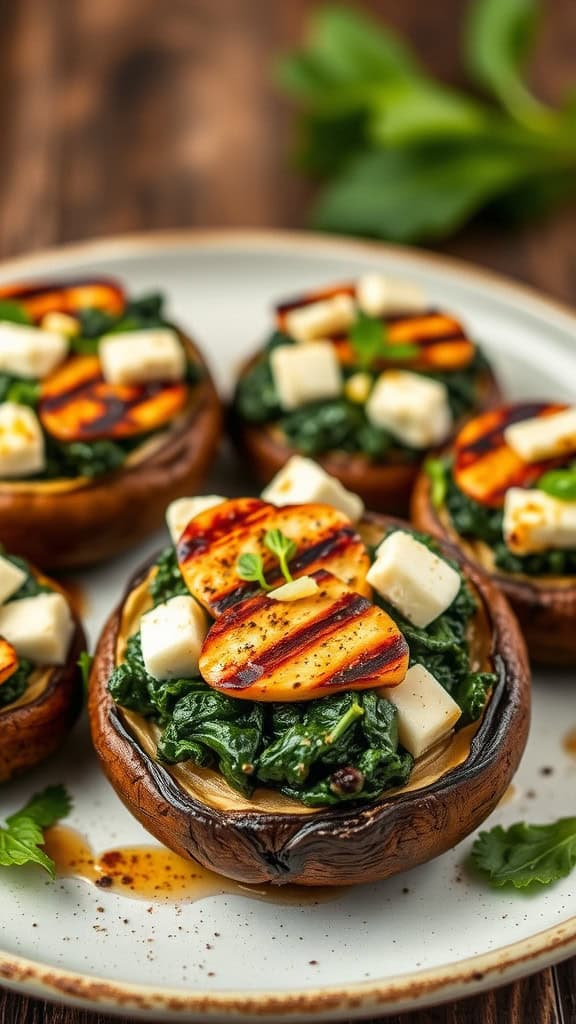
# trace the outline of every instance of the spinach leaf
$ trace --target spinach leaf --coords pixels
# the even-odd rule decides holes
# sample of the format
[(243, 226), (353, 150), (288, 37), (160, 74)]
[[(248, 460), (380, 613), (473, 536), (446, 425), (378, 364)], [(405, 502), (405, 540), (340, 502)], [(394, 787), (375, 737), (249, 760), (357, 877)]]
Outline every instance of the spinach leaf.
[(26, 659), (20, 658), (18, 667), (14, 674), (5, 681), (0, 688), (0, 708), (5, 707), (19, 699), (25, 691), (34, 667), (32, 663)]
[(311, 766), (331, 750), (364, 713), (361, 705), (351, 693), (337, 698), (328, 698), (315, 702), (310, 702), (310, 708), (305, 710), (302, 721), (294, 725), (263, 751), (259, 759), (257, 772), (260, 780), (301, 784), (308, 778)]
[(145, 667), (142, 654), (140, 633), (136, 633), (128, 639), (124, 661), (115, 667), (111, 675), (108, 685), (109, 692), (117, 703), (162, 724), (169, 721), (178, 701), (196, 687), (205, 685), (201, 679), (190, 679), (158, 680), (148, 674)]
[(0, 299), (0, 322), (11, 323), (28, 326), (33, 323), (27, 312), (24, 306), (16, 301), (7, 299)]
[(15, 377), (5, 373), (0, 373), (0, 402), (13, 402), (19, 404), (27, 405), (34, 409), (37, 405), (40, 393), (40, 385), (38, 381)]
[(516, 555), (507, 548), (503, 538), (503, 509), (486, 507), (470, 498), (461, 491), (450, 474), (448, 481), (446, 496), (446, 507), (456, 531), (462, 536), (482, 540), (492, 548), (496, 567), (508, 573), (519, 573), (536, 576), (559, 575), (571, 576), (576, 574), (576, 550), (550, 550), (523, 556)]
[(150, 592), (155, 605), (163, 603), (174, 596), (185, 595), (189, 593), (178, 564), (176, 549), (171, 545), (162, 551), (156, 562), (156, 571), (150, 583)]
[(105, 334), (167, 326), (163, 313), (164, 297), (159, 293), (151, 293), (138, 299), (130, 299), (121, 315), (113, 315), (97, 308), (87, 308), (80, 310), (75, 314), (80, 324), (80, 335), (71, 341), (72, 350), (80, 354), (97, 354), (99, 338)]
[(178, 701), (174, 708), (171, 720), (163, 733), (158, 746), (159, 758), (171, 763), (191, 758), (203, 765), (213, 763), (232, 787), (249, 796), (254, 787), (255, 760), (262, 740), (264, 711), (261, 704), (233, 699), (210, 688), (201, 680), (197, 680), (194, 690)]

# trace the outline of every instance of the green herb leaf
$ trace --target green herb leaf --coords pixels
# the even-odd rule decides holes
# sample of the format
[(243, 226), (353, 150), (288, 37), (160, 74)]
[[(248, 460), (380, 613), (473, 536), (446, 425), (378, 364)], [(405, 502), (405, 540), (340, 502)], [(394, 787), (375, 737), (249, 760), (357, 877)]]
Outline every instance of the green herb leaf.
[(576, 466), (569, 468), (547, 471), (537, 482), (536, 487), (540, 490), (557, 499), (567, 501), (576, 501)]
[(438, 509), (443, 505), (446, 497), (447, 489), (447, 466), (443, 459), (428, 457), (424, 464), (424, 469), (430, 479), (431, 491), (431, 500), (434, 508)]
[(258, 582), (262, 589), (267, 590), (270, 588), (265, 579), (263, 569), (263, 562), (261, 556), (250, 553), (244, 553), (238, 559), (236, 569), (237, 574), (241, 579), (251, 582)]
[(473, 0), (466, 35), (467, 63), (476, 80), (499, 100), (500, 107), (489, 105), (429, 77), (409, 49), (385, 27), (355, 11), (330, 6), (315, 14), (306, 46), (284, 60), (280, 68), (280, 83), (299, 100), (303, 110), (299, 125), (299, 161), (314, 174), (324, 175), (329, 183), (313, 214), (312, 222), (319, 228), (410, 242), (440, 238), (455, 232), (481, 209), (500, 219), (535, 216), (575, 193), (574, 105), (568, 100), (560, 111), (551, 110), (533, 98), (520, 74), (536, 27), (536, 0)]
[(82, 651), (78, 659), (77, 664), (81, 671), (84, 692), (87, 694), (89, 685), (89, 679), (94, 657), (86, 651)]
[(10, 384), (6, 393), (6, 400), (15, 403), (29, 406), (34, 409), (37, 406), (40, 395), (40, 384), (37, 380), (22, 379), (14, 378)]
[(359, 366), (364, 369), (370, 369), (378, 358), (387, 358), (400, 361), (414, 359), (419, 353), (419, 348), (415, 345), (396, 343), (390, 344), (387, 340), (387, 332), (386, 323), (359, 310), (350, 330), (349, 337), (354, 350), (356, 360)]
[(52, 785), (34, 795), (22, 809), (14, 813), (6, 819), (8, 825), (12, 825), (17, 820), (22, 817), (30, 818), (41, 828), (49, 827), (62, 818), (68, 815), (72, 807), (72, 801), (67, 791), (63, 785)]
[(7, 818), (5, 827), (0, 828), (0, 866), (22, 865), (30, 862), (40, 864), (53, 878), (55, 874), (55, 864), (40, 848), (44, 843), (43, 830), (68, 814), (71, 808), (71, 800), (63, 785), (50, 786), (34, 796), (24, 807)]
[(538, 126), (547, 120), (551, 113), (533, 97), (523, 81), (522, 70), (531, 50), (537, 27), (538, 7), (536, 0), (474, 0), (470, 7), (465, 30), (465, 55), (469, 72), (478, 84), (490, 91), (515, 118), (522, 122)]
[(489, 133), (495, 116), (490, 114), (481, 104), (459, 93), (429, 79), (422, 77), (403, 80), (387, 87), (372, 105), (367, 127), (367, 132), (373, 144), (396, 147), (445, 140), (467, 138)]
[(356, 361), (361, 368), (370, 368), (383, 348), (386, 328), (382, 321), (368, 315), (360, 309), (350, 330), (349, 338), (354, 350)]
[(284, 535), (279, 529), (274, 529), (266, 532), (264, 539), (264, 544), (278, 559), (281, 571), (287, 582), (291, 582), (293, 578), (290, 572), (288, 564), (289, 560), (296, 554), (297, 548), (296, 544), (289, 538)]
[(25, 309), (22, 305), (15, 301), (9, 300), (0, 300), (0, 322), (7, 322), (24, 325), (31, 325), (32, 321)]
[(491, 883), (496, 886), (511, 884), (517, 888), (524, 888), (533, 884), (548, 885), (568, 875), (576, 865), (576, 817), (561, 819), (548, 825), (533, 825), (517, 823), (506, 829), (497, 826), (489, 831), (481, 832), (473, 846), (472, 858), (477, 867), (489, 876)]
[(532, 170), (529, 154), (517, 147), (499, 146), (494, 142), (475, 142), (463, 140), (461, 144), (443, 148), (429, 147), (364, 152), (351, 159), (342, 172), (324, 192), (313, 215), (314, 226), (330, 231), (357, 232), (371, 236), (380, 236), (402, 242), (445, 237), (462, 225), (485, 204), (529, 177)]
[(313, 109), (329, 116), (339, 115), (366, 108), (384, 84), (411, 76), (416, 72), (416, 63), (409, 51), (391, 31), (375, 24), (370, 18), (341, 6), (329, 6), (316, 12), (311, 22), (308, 46), (302, 51), (286, 57), (279, 65), (278, 74), (281, 85)]

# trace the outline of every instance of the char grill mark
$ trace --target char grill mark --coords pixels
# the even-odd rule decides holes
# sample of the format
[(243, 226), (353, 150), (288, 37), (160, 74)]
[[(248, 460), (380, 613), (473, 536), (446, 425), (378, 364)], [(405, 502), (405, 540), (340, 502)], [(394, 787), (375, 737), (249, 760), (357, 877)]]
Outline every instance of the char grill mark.
[(180, 411), (186, 402), (187, 388), (183, 383), (169, 384), (154, 382), (142, 385), (113, 385), (105, 381), (97, 356), (79, 356), (70, 360), (43, 382), (39, 406), (40, 418), (47, 432), (62, 441), (92, 441), (101, 439), (129, 437), (162, 427)]
[(504, 432), (508, 426), (537, 416), (546, 417), (564, 409), (564, 404), (525, 402), (490, 411), (470, 422), (462, 429), (455, 443), (455, 459), (454, 474), (456, 483), (465, 494), (484, 505), (495, 508), (502, 506), (507, 489), (514, 486), (529, 487), (538, 480), (546, 470), (565, 464), (565, 458), (551, 459), (530, 463), (525, 462), (505, 443)]
[(249, 659), (241, 668), (237, 669), (227, 678), (221, 680), (219, 684), (222, 689), (234, 689), (246, 687), (264, 675), (269, 675), (279, 668), (292, 660), (296, 654), (301, 654), (321, 644), (339, 631), (341, 626), (354, 620), (359, 620), (371, 607), (370, 602), (362, 596), (350, 593), (335, 601), (329, 609), (316, 618), (309, 620), (306, 625), (285, 635), (271, 646), (260, 649), (255, 659)]
[(267, 530), (278, 529), (296, 544), (297, 549), (289, 564), (291, 573), (296, 577), (323, 567), (332, 571), (361, 593), (370, 593), (364, 577), (370, 565), (365, 546), (348, 519), (331, 506), (319, 505), (275, 507), (259, 499), (233, 499), (194, 518), (187, 526), (177, 546), (178, 560), (190, 592), (216, 617), (240, 602), (251, 598), (260, 588), (252, 581), (243, 581), (237, 574), (237, 563), (241, 555), (251, 553), (260, 557), (267, 582), (272, 587), (284, 582), (277, 559), (263, 544)]
[(396, 685), (404, 678), (408, 661), (408, 646), (398, 627), (386, 613), (329, 572), (320, 570), (313, 574), (319, 586), (318, 594), (287, 605), (264, 594), (246, 601), (223, 613), (210, 630), (205, 640), (200, 660), (200, 671), (209, 685), (242, 699), (293, 701), (313, 699), (325, 693), (351, 688), (360, 689)]
[(49, 281), (13, 284), (0, 287), (0, 299), (9, 299), (22, 305), (34, 322), (39, 322), (47, 313), (56, 312), (74, 314), (83, 309), (96, 308), (115, 316), (123, 312), (126, 304), (124, 291), (118, 283), (110, 279), (91, 280), (87, 279), (76, 279), (65, 282)]

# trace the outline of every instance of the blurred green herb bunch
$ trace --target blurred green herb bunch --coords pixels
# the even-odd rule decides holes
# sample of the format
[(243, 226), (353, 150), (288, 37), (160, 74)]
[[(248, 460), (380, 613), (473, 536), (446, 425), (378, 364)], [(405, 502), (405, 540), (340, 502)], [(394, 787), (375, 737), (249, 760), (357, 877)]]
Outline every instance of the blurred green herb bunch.
[(535, 38), (539, 11), (536, 0), (474, 0), (466, 7), (463, 40), (463, 60), (472, 84), (486, 95), (486, 101), (445, 85), (427, 74), (410, 48), (388, 29), (359, 12), (342, 6), (321, 8), (313, 17), (307, 46), (283, 58), (278, 69), (281, 86), (297, 100), (302, 111), (299, 127), (298, 158), (303, 168), (326, 182), (313, 213), (313, 224), (320, 229), (355, 233), (407, 242), (437, 239), (450, 235), (481, 210), (513, 223), (543, 213), (576, 190), (576, 95), (569, 96), (557, 110), (543, 104), (531, 93), (523, 74)]

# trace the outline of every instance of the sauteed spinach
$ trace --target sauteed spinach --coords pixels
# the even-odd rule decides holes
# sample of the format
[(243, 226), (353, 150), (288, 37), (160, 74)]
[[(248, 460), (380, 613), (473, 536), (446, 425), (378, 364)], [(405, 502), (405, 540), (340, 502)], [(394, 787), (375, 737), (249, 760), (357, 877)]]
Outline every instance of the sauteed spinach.
[[(273, 422), (284, 435), (290, 447), (307, 456), (315, 456), (333, 450), (362, 453), (375, 462), (389, 454), (404, 461), (419, 459), (421, 452), (400, 443), (387, 431), (371, 424), (366, 415), (364, 406), (344, 398), (314, 402), (292, 412), (283, 412), (274, 383), (270, 363), (270, 354), (277, 346), (296, 344), (289, 336), (275, 331), (256, 361), (241, 377), (237, 385), (234, 403), (236, 411), (240, 418), (254, 424)], [(486, 369), (486, 361), (478, 351), (469, 366), (458, 372), (428, 374), (447, 387), (452, 414), (456, 420), (476, 406), (476, 390), (479, 374)], [(349, 377), (358, 370), (358, 365), (343, 368), (344, 377)], [(378, 373), (361, 368), (375, 378)]]
[[(5, 707), (19, 699), (26, 690), (34, 665), (26, 659), (20, 657), (18, 670), (0, 686), (0, 708)], [(13, 564), (27, 573), (27, 577), (17, 592), (10, 598), (10, 602), (24, 598), (35, 596), (43, 592), (48, 592), (51, 588), (39, 582), (31, 572), (28, 563), (24, 560), (15, 556), (7, 554), (0, 545), (0, 554)]]
[[(129, 638), (124, 661), (114, 669), (108, 687), (115, 701), (157, 723), (162, 731), (158, 746), (158, 757), (168, 763), (190, 760), (198, 765), (216, 767), (233, 788), (249, 796), (258, 784), (275, 788), (311, 807), (374, 800), (388, 788), (403, 784), (410, 776), (414, 759), (399, 745), (396, 707), (373, 691), (349, 691), (307, 702), (284, 704), (253, 702), (231, 698), (210, 688), (201, 678), (159, 681), (146, 674), (138, 633)], [(466, 641), (467, 626), (477, 606), (465, 583), (452, 606), (425, 630), (415, 628), (382, 602), (405, 634), (409, 646), (411, 663), (423, 663), (450, 692), (463, 710), (462, 725), (480, 717), (495, 677), (489, 673), (471, 673)], [(177, 563), (173, 547), (160, 554), (149, 588), (155, 604), (187, 591)], [(433, 548), (434, 543), (418, 537)]]
[(465, 495), (455, 483), (450, 465), (445, 460), (434, 460), (434, 472), (436, 481), (440, 466), (444, 466), (445, 485), (444, 502), (455, 530), (462, 536), (484, 541), (492, 549), (496, 567), (508, 573), (518, 573), (533, 576), (558, 575), (576, 575), (576, 550), (550, 550), (523, 556), (516, 555), (509, 550), (503, 538), (503, 509), (484, 506)]

